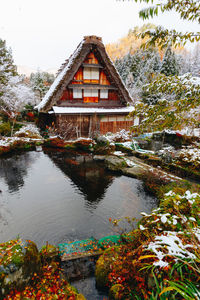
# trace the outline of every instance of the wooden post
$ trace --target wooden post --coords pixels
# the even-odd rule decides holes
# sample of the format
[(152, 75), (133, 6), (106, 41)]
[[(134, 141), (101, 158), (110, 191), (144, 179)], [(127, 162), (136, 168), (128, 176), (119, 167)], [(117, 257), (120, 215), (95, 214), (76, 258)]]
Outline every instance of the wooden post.
[(92, 132), (91, 134), (92, 130), (92, 122), (93, 124), (92, 120), (93, 122), (93, 117), (91, 114), (89, 117), (89, 130), (88, 137), (91, 138), (92, 136)]

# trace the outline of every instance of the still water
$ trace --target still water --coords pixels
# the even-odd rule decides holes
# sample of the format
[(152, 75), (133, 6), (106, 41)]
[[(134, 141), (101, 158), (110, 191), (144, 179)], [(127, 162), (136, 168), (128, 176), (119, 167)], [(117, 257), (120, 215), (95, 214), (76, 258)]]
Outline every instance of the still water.
[(47, 242), (54, 244), (65, 242), (78, 239), (85, 239), (93, 236), (97, 238), (116, 233), (114, 229), (109, 222), (109, 218), (120, 218), (128, 216), (140, 219), (140, 211), (150, 212), (156, 205), (156, 199), (145, 193), (141, 181), (131, 178), (123, 176), (117, 176), (105, 170), (103, 165), (94, 161), (92, 155), (87, 155), (46, 150), (43, 152), (37, 152), (33, 151), (0, 159), (0, 243), (19, 236), (23, 239), (30, 239), (36, 242), (39, 248)]
[[(115, 219), (129, 216), (139, 219), (141, 210), (148, 213), (155, 207), (157, 203), (156, 199), (146, 194), (143, 188), (142, 182), (136, 179), (123, 176), (117, 176), (105, 170), (104, 165), (93, 160), (94, 156), (74, 153), (70, 154), (62, 151), (44, 150), (44, 152), (28, 152), (0, 159), (0, 243), (19, 236), (23, 239), (29, 239), (35, 241), (39, 247), (48, 242), (54, 244), (75, 240), (85, 239), (92, 236), (98, 238), (117, 233), (110, 223), (108, 218)], [(85, 295), (86, 299), (90, 300), (99, 299), (97, 300), (108, 299), (104, 293), (96, 289), (94, 276), (73, 282), (73, 285), (77, 287), (79, 291)], [(128, 230), (127, 223), (122, 223), (121, 227)]]

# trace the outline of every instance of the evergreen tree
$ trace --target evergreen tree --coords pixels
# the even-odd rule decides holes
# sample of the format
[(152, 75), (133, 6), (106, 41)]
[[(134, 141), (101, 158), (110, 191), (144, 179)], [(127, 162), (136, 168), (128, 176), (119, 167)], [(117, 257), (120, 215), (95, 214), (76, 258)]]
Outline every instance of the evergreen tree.
[[(152, 48), (153, 49), (144, 50), (138, 49), (132, 56), (130, 53), (123, 58), (116, 60), (115, 65), (118, 71), (131, 95), (135, 100), (139, 100), (140, 98), (144, 96), (143, 90), (143, 86), (151, 82), (155, 75), (159, 72), (161, 63), (160, 56), (156, 49)], [(145, 97), (149, 94), (145, 91)]]
[(196, 44), (196, 45), (193, 51), (192, 56), (191, 68), (191, 72), (193, 76), (197, 76), (200, 77), (200, 44)]
[(121, 77), (121, 78), (125, 84), (128, 74), (130, 73), (130, 69), (132, 64), (132, 57), (130, 53), (128, 53), (128, 54), (123, 57), (124, 58), (118, 59), (115, 61), (115, 66)]
[(157, 50), (155, 49), (150, 49), (146, 50), (137, 50), (133, 56), (132, 55), (132, 60), (131, 71), (133, 75), (134, 81), (135, 79), (135, 84), (139, 86), (147, 82), (151, 81), (153, 74), (158, 73), (160, 69), (160, 64), (161, 64), (160, 60), (160, 56)]
[(140, 76), (141, 71), (142, 67), (143, 54), (141, 50), (137, 50), (132, 57), (132, 59), (131, 70), (130, 70), (133, 76), (135, 83), (137, 80)]
[(39, 71), (35, 73), (31, 73), (30, 78), (30, 83), (32, 87), (33, 91), (35, 91), (39, 98), (41, 100), (44, 96), (48, 90), (50, 85), (53, 83), (54, 79), (55, 79), (53, 74), (50, 74), (46, 72), (41, 72)]
[(168, 47), (165, 53), (161, 66), (160, 73), (164, 74), (164, 75), (168, 76), (173, 75), (171, 76), (177, 75), (179, 74), (180, 66), (177, 59), (175, 54), (172, 50), (171, 47)]
[[(0, 85), (4, 85), (8, 82), (10, 77), (13, 76), (17, 75), (16, 67), (14, 64), (11, 51), (10, 49), (8, 50), (6, 46), (6, 42), (4, 40), (0, 39)], [(1, 89), (0, 96), (2, 93), (2, 86)]]
[(125, 84), (130, 94), (130, 96), (134, 98), (135, 95), (139, 93), (138, 92), (134, 84), (134, 80), (133, 76), (131, 72), (129, 72), (128, 76), (127, 76)]
[(146, 87), (154, 78), (159, 72), (160, 68), (161, 61), (160, 60), (160, 56), (157, 50), (153, 48), (152, 49), (144, 50), (138, 50), (133, 56), (131, 69), (134, 80), (134, 91), (137, 93), (134, 95), (138, 100), (141, 99), (147, 103), (155, 102), (157, 98), (157, 95), (153, 95), (148, 93), (148, 89)]

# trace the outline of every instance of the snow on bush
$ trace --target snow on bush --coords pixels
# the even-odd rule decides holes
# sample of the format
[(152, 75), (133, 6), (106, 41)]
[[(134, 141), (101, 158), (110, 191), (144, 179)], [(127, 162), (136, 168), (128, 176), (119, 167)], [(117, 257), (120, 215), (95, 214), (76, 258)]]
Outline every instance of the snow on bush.
[[(151, 251), (155, 254), (158, 259), (158, 260), (153, 263), (155, 266), (164, 267), (168, 266), (169, 264), (168, 262), (163, 260), (163, 259), (168, 257), (171, 256), (175, 256), (175, 257), (184, 259), (185, 258), (196, 259), (196, 258), (195, 254), (190, 251), (191, 247), (191, 244), (184, 244), (183, 241), (180, 236), (184, 234), (182, 234), (175, 232), (169, 231), (167, 232), (163, 232), (163, 234), (155, 237), (153, 242), (149, 243), (146, 249)], [(195, 249), (193, 249), (194, 253)]]
[(195, 167), (199, 166), (200, 168), (200, 150), (199, 148), (195, 148), (192, 146), (187, 146), (189, 147), (185, 147), (179, 151), (177, 159), (185, 163), (192, 163), (196, 166)]
[(31, 138), (42, 139), (42, 138), (37, 127), (36, 126), (32, 124), (27, 124), (29, 125), (24, 126), (18, 131), (15, 133), (15, 137), (27, 137)]
[(176, 261), (180, 259), (193, 260), (197, 259), (196, 252), (197, 245), (200, 240), (199, 215), (199, 211), (200, 195), (197, 193), (192, 193), (188, 190), (182, 195), (176, 194), (175, 192), (171, 191), (165, 194), (163, 201), (158, 209), (153, 210), (151, 214), (141, 213), (143, 216), (139, 229), (142, 225), (142, 230), (150, 230), (150, 232), (155, 232), (156, 234), (151, 242), (144, 244), (143, 249), (151, 252), (155, 255), (155, 259), (153, 265), (163, 268), (167, 267), (172, 260)]
[(121, 132), (113, 133), (107, 133), (105, 136), (105, 137), (110, 143), (114, 142), (118, 142), (129, 141), (131, 140), (131, 137), (130, 132), (123, 129), (124, 130), (119, 131)]
[(2, 87), (3, 95), (1, 96), (2, 106), (2, 110), (3, 110), (8, 114), (10, 118), (15, 118), (18, 113), (18, 112), (22, 111), (25, 105), (28, 104), (33, 104), (35, 103), (35, 99), (33, 91), (27, 86), (21, 82), (21, 78), (18, 76), (14, 76), (16, 77), (11, 77), (8, 82), (8, 84)]

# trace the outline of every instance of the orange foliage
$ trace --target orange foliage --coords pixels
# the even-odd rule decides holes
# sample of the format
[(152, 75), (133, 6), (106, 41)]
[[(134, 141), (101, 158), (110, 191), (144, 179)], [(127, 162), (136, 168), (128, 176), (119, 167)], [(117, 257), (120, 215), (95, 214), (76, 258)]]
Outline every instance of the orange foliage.
[[(133, 55), (140, 47), (145, 41), (145, 39), (143, 40), (139, 38), (136, 37), (136, 33), (138, 33), (142, 30), (138, 29), (137, 31), (133, 30), (134, 31), (130, 30), (128, 34), (125, 36), (121, 38), (116, 42), (110, 43), (106, 45), (106, 50), (113, 62), (117, 59), (123, 58), (125, 55), (129, 53)], [(182, 47), (176, 47), (178, 48), (173, 48), (174, 51), (179, 54), (179, 53), (183, 54), (186, 48)], [(158, 50), (161, 58), (162, 60), (165, 50), (161, 50), (160, 47)]]

